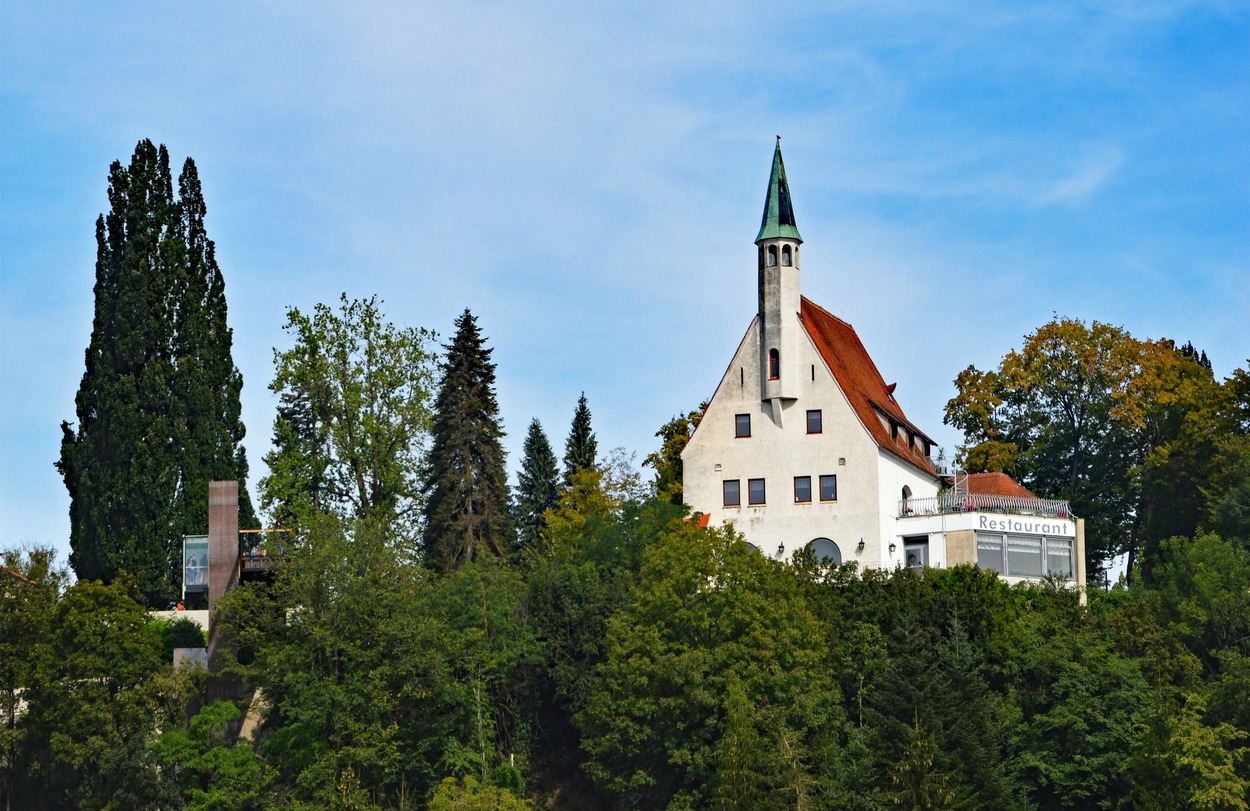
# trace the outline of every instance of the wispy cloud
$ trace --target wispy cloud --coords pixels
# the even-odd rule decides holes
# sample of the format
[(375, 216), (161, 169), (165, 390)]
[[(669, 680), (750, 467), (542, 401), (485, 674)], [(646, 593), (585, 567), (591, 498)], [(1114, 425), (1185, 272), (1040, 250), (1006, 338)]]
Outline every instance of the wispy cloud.
[(1078, 205), (1088, 202), (1090, 198), (1106, 185), (1125, 162), (1126, 158), (1122, 150), (1117, 147), (1107, 147), (1099, 150), (1078, 160), (1069, 172), (1054, 181), (1041, 191), (1037, 198), (1038, 205)]

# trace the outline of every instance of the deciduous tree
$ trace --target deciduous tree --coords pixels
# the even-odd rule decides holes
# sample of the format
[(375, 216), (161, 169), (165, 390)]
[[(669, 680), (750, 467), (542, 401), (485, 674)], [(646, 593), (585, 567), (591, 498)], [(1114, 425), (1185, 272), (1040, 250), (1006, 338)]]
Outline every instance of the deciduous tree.
[(590, 700), (580, 716), (591, 774), (603, 785), (639, 807), (707, 807), (725, 802), (734, 807), (807, 807), (811, 801), (812, 765), (830, 754), (831, 732), (840, 720), (839, 697), (831, 672), (820, 664), (827, 649), (827, 639), (802, 598), (796, 576), (788, 567), (758, 554), (729, 531), (707, 529), (678, 521), (648, 551), (634, 599), (608, 622), (606, 660), (596, 668)]
[(683, 502), (683, 467), (681, 454), (702, 417), (707, 405), (706, 401), (700, 407), (683, 416), (676, 416), (657, 431), (656, 436), (661, 439), (661, 448), (645, 457), (644, 464), (655, 469), (655, 487), (657, 494), (680, 506)]
[(430, 398), (434, 372), (431, 332), (420, 328), (400, 328), (386, 321), (376, 298), (351, 300), (343, 293), (337, 311), (318, 303), (310, 316), (289, 308), (285, 328), (295, 341), (291, 349), (274, 351), (275, 378), (270, 387), (280, 397), (272, 451), (265, 457), (271, 473), (261, 480), (262, 503), (279, 523), (298, 524), (317, 514), (329, 514), (343, 519), (374, 518), (404, 537), (415, 540), (421, 504), (420, 475), (427, 434), (431, 424)]

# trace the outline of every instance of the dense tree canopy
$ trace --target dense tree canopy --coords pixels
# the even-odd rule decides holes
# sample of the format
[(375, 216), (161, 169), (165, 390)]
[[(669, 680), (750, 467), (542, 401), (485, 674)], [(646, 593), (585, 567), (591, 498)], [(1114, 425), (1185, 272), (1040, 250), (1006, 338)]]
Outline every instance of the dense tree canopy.
[[(600, 459), (582, 396), (566, 446), (563, 488), (550, 445), (536, 420), (526, 439), (515, 508), (526, 554), (513, 556), (492, 355), (468, 310), (456, 321), (432, 415), (427, 405), (432, 372), (427, 333), (385, 325), (373, 302), (342, 299), (341, 310), (288, 315), (296, 347), (276, 354), (281, 402), (265, 504), (296, 529), (272, 580), (238, 585), (220, 603), (215, 634), (222, 663), (253, 701), (198, 704), (203, 671), (172, 669), (169, 648), (175, 636), (199, 644), (199, 630), (150, 618), (130, 577), (71, 585), (46, 550), (0, 552), (0, 806), (64, 808), (312, 809), (739, 808), (1119, 811), (1126, 808), (1248, 811), (1250, 793), (1250, 371), (1217, 382), (1200, 350), (1135, 339), (1116, 328), (1061, 319), (1038, 330), (994, 372), (964, 371), (946, 418), (966, 432), (968, 467), (1008, 469), (1042, 494), (1067, 498), (1091, 520), (1096, 561), (1119, 549), (1141, 550), (1150, 576), (1084, 594), (1056, 582), (1009, 584), (981, 568), (869, 570), (828, 565), (805, 550), (784, 564), (760, 554), (728, 528), (700, 526), (680, 503), (681, 452), (700, 412), (674, 419), (659, 431), (655, 484), (644, 483), (624, 448)], [(170, 352), (170, 389), (201, 403)], [(191, 336), (215, 322), (188, 307), (180, 326)], [(425, 518), (424, 557), (412, 555), (417, 511)], [(177, 425), (193, 424), (191, 406), (170, 413)], [(235, 738), (245, 711), (254, 737)], [(433, 424), (428, 458), (420, 439)]]
[(179, 178), (179, 195), (174, 196), (167, 150), (146, 140), (139, 142), (128, 168), (114, 161), (109, 174), (109, 213), (98, 218), (94, 319), (85, 370), (76, 399), (77, 424), (62, 423), (63, 439), (58, 466), (70, 495), (71, 565), (79, 578), (110, 581), (123, 571), (134, 575), (151, 605), (169, 605), (177, 592), (181, 535), (206, 531), (209, 480), (240, 480), (242, 526), (256, 525), (246, 490), (247, 463), (241, 443), (244, 434), (239, 401), (241, 378), (231, 359), (231, 332), (227, 325), (223, 278), (204, 227), (205, 207), (195, 163), (188, 157)]
[(6, 714), (3, 797), (16, 807), (313, 808), (381, 809), (534, 807), (893, 809), (1246, 809), (1250, 790), (1250, 554), (1215, 535), (1171, 539), (1161, 545), (1152, 585), (1091, 592), (1086, 607), (1076, 592), (1047, 584), (1011, 587), (979, 568), (856, 572), (854, 564), (828, 568), (801, 552), (789, 566), (762, 557), (727, 531), (698, 527), (662, 498), (621, 502), (602, 485), (600, 471), (579, 472), (523, 568), (473, 561), (446, 575), (429, 572), (373, 522), (320, 516), (306, 526), (272, 585), (245, 584), (222, 600), (222, 634), (239, 656), (233, 668), (265, 697), (256, 743), (230, 738), (240, 707), (213, 703), (184, 725), (178, 708), (193, 689), (162, 654), (160, 635), (125, 582), (64, 586), (45, 556), (6, 553), (4, 601), (0, 601), (0, 694), (26, 707)]
[(1250, 455), (1246, 427), (1237, 425), (1237, 376), (1222, 384), (1214, 380), (1208, 359), (1190, 345), (1178, 348), (1171, 340), (1138, 340), (1119, 327), (1058, 317), (1026, 337), (1022, 349), (1009, 351), (995, 371), (984, 372), (969, 366), (954, 381), (959, 393), (947, 403), (945, 421), (964, 432), (967, 443), (958, 459), (971, 471), (1004, 470), (1043, 497), (1065, 499), (1087, 523), (1087, 554), (1094, 572), (1117, 554), (1129, 552), (1131, 564), (1142, 554), (1147, 578), (1163, 538), (1191, 534), (1207, 524), (1209, 492), (1234, 479), (1239, 460)]

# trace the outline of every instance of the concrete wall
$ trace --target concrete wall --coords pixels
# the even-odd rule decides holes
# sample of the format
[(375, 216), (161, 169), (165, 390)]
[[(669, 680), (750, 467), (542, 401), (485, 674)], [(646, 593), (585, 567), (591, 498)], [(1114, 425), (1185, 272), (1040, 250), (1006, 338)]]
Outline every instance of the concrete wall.
[(945, 553), (947, 566), (953, 566), (967, 564), (976, 565), (976, 551), (975, 530), (957, 530), (946, 533), (945, 538)]
[(209, 627), (209, 610), (189, 610), (179, 611), (174, 609), (149, 612), (151, 616), (161, 618), (170, 621), (181, 619), (188, 619), (198, 624), (203, 631), (207, 632)]
[[(800, 270), (798, 262), (799, 244), (789, 239), (772, 239), (760, 244), (759, 251), (759, 309), (761, 337), (758, 360), (761, 390), (761, 399), (796, 398), (801, 395), (801, 379), (790, 367), (799, 358), (801, 340), (805, 340), (799, 320), (794, 315), (800, 310)], [(778, 379), (769, 379), (769, 349), (779, 350), (782, 373)], [(778, 260), (776, 265), (768, 266), (766, 256), (769, 247), (776, 248)], [(792, 265), (787, 267), (780, 262), (783, 248), (790, 249)]]

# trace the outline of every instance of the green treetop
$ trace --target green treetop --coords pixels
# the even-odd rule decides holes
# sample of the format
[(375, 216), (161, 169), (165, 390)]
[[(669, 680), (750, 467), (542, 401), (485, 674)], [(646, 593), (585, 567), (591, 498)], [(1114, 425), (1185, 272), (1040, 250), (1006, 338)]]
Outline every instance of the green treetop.
[(559, 503), (559, 471), (556, 457), (538, 419), (531, 422), (523, 447), (523, 457), (515, 497), (515, 510), (518, 529), (518, 544), (520, 549), (533, 548), (546, 524), (544, 513)]
[(370, 517), (384, 524), (395, 537), (415, 539), (420, 511), (420, 473), (426, 436), (431, 424), (430, 399), (434, 374), (434, 357), (429, 347), (433, 334), (420, 328), (400, 328), (386, 321), (376, 297), (351, 301), (343, 294), (337, 311), (319, 303), (309, 316), (291, 307), (285, 327), (296, 343), (289, 349), (275, 352), (275, 378), (270, 388), (280, 396), (272, 450), (265, 458), (271, 472), (261, 482), (262, 502), (277, 521), (287, 524), (305, 524), (313, 515), (328, 514), (347, 520)]
[(570, 487), (573, 474), (580, 470), (594, 470), (596, 466), (597, 441), (591, 427), (591, 415), (583, 392), (578, 401), (568, 437), (565, 444), (564, 465), (564, 487)]
[(474, 317), (467, 308), (455, 322), (456, 332), (447, 349), (442, 378), (436, 402), (432, 445), (427, 464), (424, 551), (428, 566), (449, 571), (480, 557), (507, 558), (510, 549), (507, 481), (495, 389), (495, 367)]

